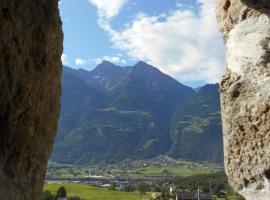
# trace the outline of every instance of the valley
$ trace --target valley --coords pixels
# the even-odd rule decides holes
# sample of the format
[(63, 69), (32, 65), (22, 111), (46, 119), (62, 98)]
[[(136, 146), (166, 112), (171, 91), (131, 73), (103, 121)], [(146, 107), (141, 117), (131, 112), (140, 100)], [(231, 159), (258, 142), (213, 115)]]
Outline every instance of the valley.
[(160, 156), (150, 159), (146, 160), (130, 161), (123, 161), (117, 164), (99, 164), (95, 166), (76, 166), (65, 164), (61, 164), (53, 162), (49, 163), (46, 176), (47, 180), (61, 180), (80, 181), (90, 183), (96, 183), (100, 180), (100, 184), (95, 185), (100, 186), (110, 183), (114, 181), (139, 181), (143, 180), (148, 181), (153, 181), (153, 182), (161, 180), (179, 176), (183, 177), (201, 174), (207, 174), (219, 172), (223, 171), (223, 166), (220, 164), (213, 164), (205, 162), (200, 162), (179, 160), (175, 160), (166, 156)]
[(147, 160), (126, 161), (116, 164), (99, 164), (95, 166), (75, 166), (67, 164), (61, 164), (54, 162), (50, 162), (47, 169), (46, 182), (43, 189), (55, 194), (60, 185), (65, 187), (69, 196), (79, 196), (84, 199), (89, 200), (98, 200), (96, 199), (109, 200), (113, 199), (122, 200), (131, 200), (140, 199), (140, 194), (137, 189), (139, 184), (143, 184), (146, 192), (142, 197), (143, 200), (159, 199), (160, 195), (164, 194), (166, 198), (174, 198), (175, 192), (170, 193), (170, 188), (177, 189), (184, 189), (187, 191), (197, 191), (197, 187), (204, 191), (209, 191), (209, 186), (211, 192), (216, 200), (237, 200), (241, 198), (229, 187), (226, 176), (222, 165), (218, 164), (212, 164), (205, 162), (197, 162), (193, 161), (177, 160), (164, 156), (161, 156)]
[(200, 88), (194, 89), (184, 85), (145, 62), (138, 62), (135, 66), (121, 67), (105, 61), (91, 71), (64, 67), (62, 78), (62, 109), (55, 143), (47, 170), (45, 187), (53, 191), (60, 185), (66, 185), (73, 192), (73, 188), (88, 187), (88, 192), (97, 190), (104, 194), (101, 199), (107, 199), (108, 192), (113, 197), (128, 192), (127, 199), (138, 198), (137, 187), (141, 184), (146, 188), (147, 199), (156, 192), (165, 195), (170, 198), (176, 195), (167, 193), (171, 186), (177, 190), (181, 188), (187, 191), (197, 191), (199, 186), (203, 191), (209, 191), (209, 184), (213, 182), (212, 188), (216, 195), (225, 190), (227, 198), (235, 194), (228, 185), (223, 166), (223, 155), (222, 138), (218, 84), (208, 84)]

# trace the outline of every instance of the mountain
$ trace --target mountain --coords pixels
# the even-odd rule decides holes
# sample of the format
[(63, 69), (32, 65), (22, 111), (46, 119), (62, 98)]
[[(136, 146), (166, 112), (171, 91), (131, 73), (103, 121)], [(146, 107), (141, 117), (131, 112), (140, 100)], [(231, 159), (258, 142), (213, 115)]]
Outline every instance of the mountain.
[(223, 149), (220, 107), (219, 85), (217, 84), (212, 85), (208, 84), (200, 88), (196, 93), (196, 94), (182, 102), (178, 105), (173, 117), (172, 117), (170, 130), (172, 141), (172, 145), (170, 150), (169, 155), (176, 158), (181, 158), (193, 160), (208, 160), (212, 162), (222, 162), (223, 158)]
[(58, 132), (56, 138), (56, 142), (61, 141), (65, 135), (71, 131), (75, 126), (81, 115), (85, 110), (85, 108), (89, 109), (92, 108), (96, 108), (103, 107), (109, 100), (109, 96), (101, 92), (94, 88), (89, 87), (84, 80), (80, 78), (80, 74), (82, 74), (82, 70), (75, 70), (64, 66), (62, 76), (62, 90), (61, 105), (60, 122), (58, 125)]
[[(121, 67), (105, 61), (91, 71), (71, 69), (67, 67), (63, 67), (62, 86), (62, 108), (57, 137), (51, 159), (60, 162), (82, 164), (92, 164), (100, 162), (117, 162), (127, 159), (144, 159), (167, 153), (172, 157), (190, 159), (216, 161), (221, 161), (222, 146), (220, 142), (220, 135), (219, 98), (217, 85), (209, 85), (201, 88), (196, 92), (191, 88), (184, 85), (145, 62), (140, 62), (131, 67)], [(198, 150), (198, 144), (207, 144), (203, 141), (209, 141), (214, 142), (203, 149)], [(198, 122), (203, 124), (195, 124), (199, 127), (192, 129), (192, 124)], [(215, 154), (211, 153), (212, 150), (219, 151)], [(203, 106), (209, 106), (206, 110)], [(180, 122), (185, 120), (185, 124)]]
[(101, 64), (97, 65), (97, 66), (94, 70), (90, 71), (91, 72), (81, 69), (77, 70), (73, 70), (74, 75), (81, 79), (90, 87), (95, 88), (95, 89), (104, 91), (113, 89), (120, 81), (121, 83), (121, 79), (125, 77), (130, 70), (132, 68), (128, 67), (120, 67), (114, 64), (107, 61), (103, 61)]
[(114, 98), (112, 105), (121, 109), (134, 110), (141, 110), (149, 112), (153, 114), (159, 119), (163, 121), (169, 121), (169, 119), (178, 102), (181, 101), (194, 94), (194, 90), (192, 88), (185, 86), (178, 82), (174, 79), (158, 70), (158, 69), (144, 62), (139, 62), (130, 70), (127, 76), (125, 76), (121, 83), (111, 92)]

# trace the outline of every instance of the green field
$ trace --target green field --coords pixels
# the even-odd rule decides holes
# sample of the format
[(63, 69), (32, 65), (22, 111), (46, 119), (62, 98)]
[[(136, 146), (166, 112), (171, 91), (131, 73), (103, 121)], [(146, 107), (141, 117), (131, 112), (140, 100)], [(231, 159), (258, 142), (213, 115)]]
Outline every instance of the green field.
[[(135, 192), (125, 192), (111, 191), (107, 189), (99, 188), (81, 184), (72, 184), (67, 183), (63, 184), (46, 184), (44, 187), (44, 191), (46, 190), (51, 191), (54, 195), (60, 186), (64, 186), (67, 192), (68, 196), (78, 196), (87, 200), (140, 200), (140, 196), (139, 193)], [(146, 195), (141, 199), (148, 200), (149, 195)]]
[[(140, 196), (139, 193), (135, 192), (125, 192), (111, 191), (107, 189), (99, 188), (82, 184), (62, 183), (64, 184), (45, 184), (44, 187), (44, 191), (47, 190), (54, 194), (55, 194), (58, 189), (60, 186), (64, 186), (67, 192), (68, 196), (78, 196), (87, 200), (140, 200)], [(229, 196), (231, 197), (223, 198), (214, 198), (217, 200), (238, 200), (238, 196)], [(150, 198), (150, 193), (147, 193), (146, 195), (142, 197), (142, 200), (149, 200)]]
[[(163, 176), (167, 174), (169, 175), (178, 176), (183, 176), (183, 177), (201, 174), (209, 174), (222, 171), (222, 169), (220, 168), (208, 167), (203, 166), (185, 167), (164, 167), (148, 166), (150, 167), (140, 168), (135, 168), (128, 170), (113, 169), (101, 170), (91, 168), (73, 169), (61, 169), (49, 172), (47, 172), (47, 175), (53, 175), (51, 174), (57, 175), (57, 177), (65, 179), (65, 178), (69, 179), (76, 178), (82, 178), (86, 176), (91, 172), (94, 174), (101, 175), (110, 171), (111, 174), (117, 175), (121, 174), (122, 177), (137, 178), (142, 178), (146, 176), (162, 177)], [(76, 177), (73, 175), (76, 174)], [(88, 173), (85, 172), (87, 171)]]
[(105, 168), (85, 167), (76, 167), (76, 168), (71, 165), (63, 165), (56, 163), (50, 163), (51, 166), (57, 167), (57, 168), (47, 172), (47, 178), (48, 180), (53, 177), (55, 179), (64, 179), (83, 178), (90, 175), (90, 174), (103, 176), (105, 174), (111, 174), (119, 177), (132, 179), (133, 178), (157, 177), (162, 177), (166, 175), (179, 176), (185, 177), (194, 175), (203, 174), (209, 174), (218, 172), (223, 171), (222, 166), (210, 164), (205, 164), (185, 161), (181, 161), (178, 166), (156, 166), (138, 167), (133, 166), (129, 168), (121, 168), (117, 166)]
[(200, 174), (208, 174), (220, 171), (220, 169), (214, 168), (203, 167), (199, 167), (195, 166), (197, 167), (191, 167), (187, 168), (183, 167), (147, 167), (142, 169), (136, 170), (139, 171), (141, 174), (154, 176), (157, 175), (161, 175), (165, 173), (165, 169), (169, 174), (180, 176), (190, 176)]

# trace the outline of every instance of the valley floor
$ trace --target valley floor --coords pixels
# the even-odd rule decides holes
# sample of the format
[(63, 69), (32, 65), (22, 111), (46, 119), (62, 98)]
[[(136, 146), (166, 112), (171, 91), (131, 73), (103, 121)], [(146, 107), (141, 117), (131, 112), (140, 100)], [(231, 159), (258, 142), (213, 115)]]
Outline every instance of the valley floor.
[[(167, 195), (170, 196), (168, 192), (170, 187), (172, 186), (177, 189), (182, 188), (185, 190), (196, 191), (199, 187), (203, 190), (209, 190), (209, 185), (211, 185), (213, 194), (218, 194), (221, 192), (226, 192), (226, 198), (219, 198), (215, 197), (215, 200), (238, 200), (239, 197), (233, 197), (236, 195), (228, 185), (222, 164), (212, 164), (204, 162), (200, 162), (180, 160), (176, 160), (163, 156), (147, 160), (127, 161), (116, 164), (100, 164), (96, 166), (78, 166), (66, 164), (61, 164), (54, 162), (49, 162), (46, 177), (46, 183), (43, 190), (48, 190), (55, 194), (60, 185), (65, 187), (69, 196), (74, 196), (76, 195), (87, 200), (140, 200), (140, 194), (136, 191), (136, 187), (142, 183), (145, 185), (147, 193), (142, 199), (149, 200), (152, 195), (160, 195), (162, 191), (167, 191)], [(114, 184), (114, 190), (109, 190), (112, 186)], [(219, 185), (223, 185), (222, 189)]]
[(165, 156), (161, 156), (149, 160), (127, 161), (116, 164), (100, 164), (96, 166), (77, 166), (61, 164), (53, 162), (49, 162), (49, 164), (46, 176), (46, 180), (81, 180), (79, 181), (103, 180), (103, 182), (119, 181), (132, 180), (141, 180), (141, 179), (150, 181), (161, 180), (167, 177), (168, 178), (176, 176), (184, 177), (189, 176), (203, 174), (207, 174), (219, 172), (223, 171), (223, 167), (222, 164), (211, 164), (204, 162), (196, 162), (192, 161), (176, 160), (169, 158)]
[[(61, 183), (63, 184), (57, 183), (59, 184), (45, 184), (44, 189), (49, 191), (55, 194), (58, 189), (60, 186), (64, 186), (67, 191), (68, 196), (78, 196), (87, 200), (139, 200), (141, 195), (137, 192), (127, 192), (111, 191), (106, 188), (100, 188), (81, 184)], [(147, 194), (143, 196), (142, 200), (148, 200), (150, 197), (150, 193), (147, 193)]]
[[(44, 191), (46, 190), (51, 192), (52, 194), (56, 194), (57, 191), (60, 186), (64, 186), (67, 191), (67, 193), (68, 197), (73, 196), (80, 196), (78, 197), (83, 198), (86, 200), (140, 200), (140, 194), (137, 192), (129, 192), (111, 191), (105, 188), (100, 188), (82, 184), (66, 183), (56, 183), (52, 184), (45, 184), (44, 187)], [(239, 196), (229, 196), (225, 198), (218, 198), (214, 197), (215, 200), (238, 200)], [(142, 196), (141, 200), (150, 200), (153, 193), (149, 192)]]

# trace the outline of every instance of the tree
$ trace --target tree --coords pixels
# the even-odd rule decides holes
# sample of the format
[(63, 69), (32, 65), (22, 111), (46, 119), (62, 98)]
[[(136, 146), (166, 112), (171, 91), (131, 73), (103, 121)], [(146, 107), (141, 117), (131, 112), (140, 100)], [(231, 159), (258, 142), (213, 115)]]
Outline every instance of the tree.
[(146, 189), (145, 184), (141, 182), (142, 183), (138, 183), (136, 187), (137, 190), (140, 194), (140, 200), (142, 196), (144, 193), (145, 195)]
[(166, 169), (164, 169), (162, 173), (162, 174), (166, 174), (167, 175), (171, 173)]
[(50, 193), (52, 192), (46, 190), (46, 191), (43, 192), (43, 200), (53, 200), (54, 196)]
[(161, 190), (160, 186), (156, 184), (152, 184), (150, 187), (150, 190), (153, 192), (161, 192)]
[(112, 182), (114, 183), (111, 183), (108, 189), (111, 190), (116, 190), (116, 182)]
[(245, 198), (241, 196), (237, 196), (236, 199), (237, 200), (245, 200)]
[(133, 192), (135, 189), (134, 185), (133, 184), (129, 184), (125, 186), (124, 185), (123, 191), (129, 192)]
[(63, 198), (67, 197), (66, 189), (62, 186), (58, 189), (57, 194), (57, 196), (60, 197), (65, 197)]
[(68, 197), (68, 200), (86, 200), (77, 196), (71, 196), (73, 197)]

